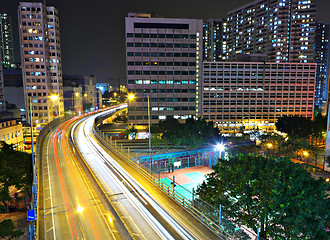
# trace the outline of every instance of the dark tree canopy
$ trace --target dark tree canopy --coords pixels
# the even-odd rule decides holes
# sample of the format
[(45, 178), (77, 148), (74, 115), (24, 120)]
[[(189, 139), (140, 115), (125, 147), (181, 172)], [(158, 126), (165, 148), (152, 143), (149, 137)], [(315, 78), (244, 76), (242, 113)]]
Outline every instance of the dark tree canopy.
[(283, 116), (278, 119), (276, 123), (276, 129), (281, 132), (287, 133), (290, 137), (302, 138), (306, 138), (312, 134), (312, 121), (311, 119), (300, 116)]
[(9, 199), (9, 193), (8, 189), (10, 186), (14, 186), (18, 189), (22, 189), (29, 195), (31, 195), (32, 178), (32, 167), (31, 154), (14, 150), (11, 145), (9, 145), (4, 142), (0, 142), (0, 187), (0, 201), (4, 202)]
[(250, 155), (245, 156), (241, 155), (232, 156), (227, 160), (219, 159), (218, 163), (213, 166), (214, 172), (210, 174), (205, 182), (199, 187), (197, 192), (202, 199), (217, 207), (221, 204), (226, 215), (238, 223), (248, 226), (256, 231), (260, 228), (262, 237), (266, 239), (329, 239), (330, 235), (324, 229), (329, 226), (329, 200), (326, 195), (327, 185), (324, 180), (316, 180), (306, 171), (298, 165), (293, 163), (287, 158), (272, 158), (255, 155)]
[(175, 145), (186, 145), (192, 148), (196, 148), (208, 143), (212, 142), (216, 142), (219, 138), (219, 129), (214, 126), (213, 122), (208, 122), (203, 119), (198, 119), (196, 120), (192, 118), (188, 118), (185, 123), (181, 123), (176, 119), (172, 118), (168, 118), (152, 128), (152, 133), (160, 133), (162, 138), (167, 142), (169, 142)]
[(287, 133), (289, 137), (300, 138), (306, 138), (312, 136), (321, 137), (323, 132), (327, 131), (326, 130), (327, 121), (325, 117), (324, 118), (321, 114), (317, 114), (319, 115), (315, 116), (314, 120), (300, 116), (284, 116), (279, 118), (276, 123), (276, 129), (281, 132)]
[(21, 230), (15, 230), (14, 222), (10, 219), (7, 219), (0, 222), (0, 237), (4, 239), (7, 238), (5, 239), (19, 238), (20, 236), (24, 234)]

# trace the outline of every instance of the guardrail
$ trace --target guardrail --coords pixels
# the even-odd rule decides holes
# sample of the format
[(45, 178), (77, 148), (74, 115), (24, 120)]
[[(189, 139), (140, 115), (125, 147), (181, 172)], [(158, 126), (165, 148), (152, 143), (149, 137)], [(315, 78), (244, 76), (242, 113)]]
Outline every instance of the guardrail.
[[(39, 224), (40, 219), (38, 219), (39, 215), (40, 207), (40, 194), (38, 194), (40, 190), (40, 170), (41, 168), (40, 163), (40, 159), (42, 147), (42, 145), (46, 136), (51, 130), (53, 128), (73, 117), (78, 116), (74, 114), (66, 114), (65, 116), (57, 118), (50, 122), (46, 125), (43, 128), (39, 133), (38, 137), (37, 138), (35, 154), (34, 163), (34, 170), (33, 168), (34, 173), (33, 184), (32, 186), (36, 186), (36, 189), (32, 189), (32, 198), (34, 209), (36, 208), (37, 214), (36, 212), (37, 217), (37, 221), (31, 221), (30, 230), (30, 237), (33, 239), (39, 239)], [(123, 104), (121, 108), (127, 107), (127, 104)]]
[(40, 219), (38, 219), (39, 215), (40, 205), (40, 194), (38, 194), (40, 190), (40, 186), (39, 182), (40, 178), (40, 170), (41, 168), (40, 163), (40, 159), (42, 147), (43, 142), (46, 136), (49, 132), (53, 128), (63, 122), (75, 116), (73, 115), (65, 115), (65, 116), (58, 118), (54, 119), (53, 121), (49, 123), (45, 126), (43, 128), (39, 133), (39, 134), (37, 138), (35, 155), (34, 162), (34, 170), (33, 168), (34, 173), (33, 186), (37, 186), (35, 187), (37, 188), (32, 190), (32, 198), (34, 209), (36, 206), (37, 214), (37, 219), (36, 221), (32, 221), (32, 229), (31, 227), (32, 234), (32, 238), (35, 239), (39, 239), (39, 223)]
[[(198, 198), (190, 191), (179, 185), (175, 185), (175, 182), (169, 185), (160, 180), (160, 172), (150, 166), (152, 165), (147, 166), (139, 163), (135, 155), (133, 155), (129, 150), (122, 147), (122, 145), (117, 144), (117, 141), (112, 139), (101, 131), (96, 123), (110, 113), (105, 113), (95, 118), (93, 132), (99, 140), (104, 145), (117, 156), (126, 162), (142, 175), (150, 182), (185, 209), (188, 212), (214, 233), (221, 239), (261, 239), (253, 232), (243, 227), (240, 227), (232, 222), (221, 212), (206, 202)], [(186, 194), (179, 194), (182, 190), (192, 197), (192, 199), (188, 198)], [(181, 187), (180, 191), (177, 190)]]

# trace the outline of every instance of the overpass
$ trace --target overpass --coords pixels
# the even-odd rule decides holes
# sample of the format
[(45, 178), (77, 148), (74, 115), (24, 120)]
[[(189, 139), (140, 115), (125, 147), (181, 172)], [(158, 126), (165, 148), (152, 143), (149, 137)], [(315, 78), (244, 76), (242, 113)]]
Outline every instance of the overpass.
[(124, 104), (93, 113), (66, 119), (59, 119), (49, 124), (43, 129), (38, 138), (36, 156), (34, 181), (38, 187), (36, 192), (35, 203), (37, 210), (37, 220), (35, 226), (35, 235), (37, 239), (75, 239), (79, 238), (90, 239), (240, 239), (223, 230), (216, 221), (176, 193), (163, 185), (149, 173), (148, 169), (136, 163), (131, 156), (99, 131), (97, 121), (128, 107)]
[[(80, 238), (91, 239), (218, 239), (218, 236), (211, 231), (180, 206), (158, 189), (143, 183), (147, 178), (134, 171), (118, 156), (101, 145), (98, 134), (93, 130), (95, 118), (104, 112), (99, 112), (67, 119), (62, 119), (51, 123), (42, 130), (38, 139), (38, 145), (36, 153), (35, 181), (38, 187), (36, 204), (37, 216), (35, 234), (37, 239), (75, 239)], [(122, 105), (108, 109), (105, 114), (113, 114), (127, 105)]]

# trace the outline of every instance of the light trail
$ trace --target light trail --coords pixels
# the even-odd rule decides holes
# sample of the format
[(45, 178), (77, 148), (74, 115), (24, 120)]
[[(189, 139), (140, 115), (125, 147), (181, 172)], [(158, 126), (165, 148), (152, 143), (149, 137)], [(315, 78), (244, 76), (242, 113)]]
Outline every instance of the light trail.
[[(43, 158), (40, 161), (44, 160), (46, 164), (43, 168), (45, 169), (44, 177), (49, 186), (42, 189), (42, 194), (51, 196), (47, 203), (43, 202), (44, 216), (42, 221), (46, 222), (45, 218), (49, 213), (52, 217), (44, 226), (45, 231), (39, 232), (39, 239), (119, 239), (120, 237), (109, 218), (110, 217), (89, 180), (79, 162), (76, 158), (72, 148), (72, 144), (68, 140), (72, 125), (83, 117), (76, 117), (66, 121), (53, 129), (46, 136), (46, 148), (44, 149), (46, 153), (42, 154)], [(52, 229), (52, 234), (47, 233)], [(44, 236), (40, 236), (41, 232)]]
[[(94, 115), (90, 116), (80, 123), (76, 123), (72, 129), (71, 136), (72, 139), (81, 151), (81, 153), (93, 170), (95, 175), (108, 187), (109, 187), (108, 183), (115, 181), (120, 190), (142, 215), (144, 218), (158, 234), (163, 239), (174, 239), (173, 237), (148, 210), (144, 205), (146, 204), (150, 206), (163, 218), (164, 218), (171, 227), (181, 239), (195, 239), (194, 237), (178, 224), (176, 220), (161, 207), (151, 198), (143, 187), (137, 183), (135, 181), (108, 153), (101, 147), (91, 135), (95, 117), (104, 113)], [(77, 132), (77, 138), (73, 137), (75, 132)], [(111, 110), (113, 113), (115, 110)], [(135, 197), (132, 193), (135, 193)]]
[[(48, 173), (45, 178), (51, 185), (52, 201), (47, 203), (47, 213), (51, 212), (52, 217), (45, 226), (49, 229), (53, 229), (52, 238), (63, 239), (116, 239), (123, 238), (148, 240), (167, 239), (215, 239), (207, 237), (196, 237), (195, 233), (199, 231), (199, 227), (187, 227), (188, 218), (183, 219), (174, 209), (185, 212), (186, 210), (166, 205), (162, 199), (152, 196), (149, 191), (132, 177), (98, 141), (93, 134), (93, 129), (95, 117), (113, 113), (128, 106), (122, 105), (94, 114), (86, 114), (73, 118), (54, 128), (47, 136), (51, 147), (47, 147), (47, 157), (49, 157), (45, 168)], [(50, 232), (47, 236), (51, 239)], [(189, 231), (193, 228), (194, 232)]]

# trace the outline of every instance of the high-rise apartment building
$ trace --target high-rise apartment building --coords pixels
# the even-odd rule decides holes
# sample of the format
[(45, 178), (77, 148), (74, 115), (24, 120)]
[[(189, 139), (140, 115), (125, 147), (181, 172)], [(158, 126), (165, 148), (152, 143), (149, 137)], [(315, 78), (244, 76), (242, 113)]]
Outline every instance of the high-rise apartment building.
[(13, 42), (12, 31), (11, 18), (5, 13), (0, 13), (0, 39), (1, 45), (2, 59), (3, 67), (6, 68), (11, 68), (14, 64), (14, 59)]
[(314, 58), (314, 50), (315, 30), (316, 24), (315, 20), (316, 14), (316, 0), (257, 0), (229, 12), (227, 18), (227, 31), (226, 35), (227, 49), (227, 58), (232, 61), (235, 60), (235, 55), (240, 53), (251, 54), (266, 54), (268, 62), (313, 62)]
[(330, 27), (329, 23), (322, 22), (317, 20), (316, 24), (315, 37), (315, 41), (314, 62), (317, 63), (316, 83), (315, 92), (315, 104), (321, 107), (327, 100), (327, 95), (329, 68), (329, 47)]
[(314, 109), (315, 77), (316, 67), (316, 63), (285, 63), (263, 62), (203, 62), (203, 118), (214, 121), (222, 132), (231, 132), (239, 130), (244, 126), (246, 130), (257, 130), (274, 131), (277, 118), (286, 115), (299, 115), (312, 118)]
[(135, 95), (134, 101), (130, 101), (128, 105), (128, 111), (129, 123), (138, 124), (148, 124), (148, 98), (149, 100), (151, 123), (157, 123), (161, 120), (171, 117), (178, 119), (186, 119), (190, 117), (197, 117), (201, 116), (201, 104), (200, 95), (201, 83), (200, 79), (203, 54), (203, 21), (195, 19), (152, 18), (147, 14), (131, 14), (125, 19), (126, 25), (126, 44), (127, 76), (128, 92)]
[(32, 119), (34, 123), (39, 123), (43, 125), (49, 122), (54, 118), (64, 115), (62, 76), (60, 37), (58, 11), (55, 7), (47, 6), (41, 2), (20, 2), (18, 9), (19, 30), (21, 53), (22, 68), (23, 82), (25, 90), (25, 102), (27, 118), (30, 120), (30, 110), (32, 110)]
[(227, 22), (223, 19), (210, 19), (203, 22), (203, 45), (204, 51), (203, 56), (203, 60), (210, 61), (220, 61), (225, 59), (226, 57), (225, 52), (226, 54), (226, 41), (225, 37)]

